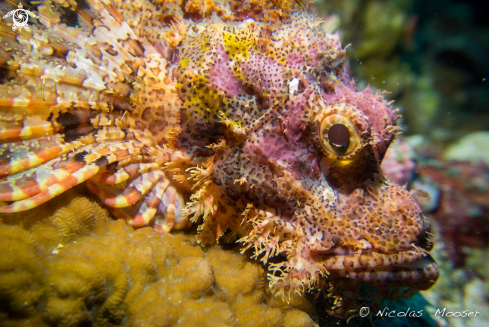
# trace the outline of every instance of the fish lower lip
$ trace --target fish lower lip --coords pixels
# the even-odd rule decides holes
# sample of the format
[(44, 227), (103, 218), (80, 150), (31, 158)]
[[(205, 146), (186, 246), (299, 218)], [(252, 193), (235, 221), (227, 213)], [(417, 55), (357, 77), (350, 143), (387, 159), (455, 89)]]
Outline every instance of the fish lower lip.
[(436, 263), (433, 258), (429, 255), (427, 255), (423, 257), (413, 261), (401, 264), (395, 265), (392, 266), (398, 267), (402, 267), (410, 269), (424, 269), (429, 267)]
[(421, 251), (414, 249), (407, 250), (389, 253), (378, 252), (371, 249), (360, 252), (346, 250), (341, 252), (336, 249), (335, 251), (331, 250), (327, 252), (317, 252), (322, 258), (323, 266), (330, 272), (345, 270), (350, 271), (356, 271), (374, 269), (390, 269), (394, 268), (401, 269), (418, 269), (428, 267), (434, 263), (433, 259), (427, 255), (425, 251)]
[(412, 287), (418, 290), (426, 290), (432, 287), (439, 277), (439, 272), (437, 264), (429, 255), (425, 256), (407, 263), (388, 266), (382, 266), (364, 269), (340, 270), (328, 270), (334, 276), (378, 286), (397, 287), (401, 286)]

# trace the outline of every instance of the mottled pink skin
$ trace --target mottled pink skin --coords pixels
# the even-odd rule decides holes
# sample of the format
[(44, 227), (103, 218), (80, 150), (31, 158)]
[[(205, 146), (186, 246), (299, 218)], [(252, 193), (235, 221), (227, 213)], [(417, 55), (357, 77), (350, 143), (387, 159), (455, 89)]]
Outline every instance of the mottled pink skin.
[(235, 77), (234, 73), (232, 69), (229, 64), (230, 59), (223, 46), (221, 45), (217, 51), (219, 58), (215, 64), (210, 69), (209, 76), (209, 80), (211, 84), (211, 88), (217, 91), (223, 91), (234, 97), (238, 96), (239, 93), (242, 92), (243, 88), (239, 79)]
[[(305, 64), (318, 69), (324, 69), (324, 64), (325, 56), (328, 65), (334, 68), (339, 64), (343, 62), (343, 58), (344, 52), (341, 47), (341, 43), (339, 41), (339, 36), (335, 35), (327, 40), (324, 38), (315, 38), (311, 31), (301, 30), (297, 33), (292, 35), (292, 40), (297, 44), (301, 44), (300, 51), (306, 53), (309, 60), (305, 60)], [(304, 43), (304, 40), (310, 40), (311, 42)], [(337, 37), (337, 40), (332, 40)]]
[(301, 117), (304, 113), (304, 108), (306, 108), (308, 98), (313, 94), (313, 90), (310, 84), (306, 81), (305, 88), (303, 94), (294, 95), (290, 95), (287, 104), (283, 113), (282, 114), (284, 118), (284, 122), (286, 129), (286, 134), (287, 138), (291, 139), (297, 142), (302, 142), (301, 146), (302, 145), (306, 146), (306, 142), (303, 138), (305, 129), (305, 122), (297, 117)]
[[(319, 166), (317, 160), (317, 152), (314, 146), (301, 147), (300, 143), (293, 142), (289, 142), (284, 138), (276, 137), (283, 132), (281, 132), (280, 127), (276, 126), (269, 132), (262, 133), (260, 139), (262, 144), (259, 148), (264, 152), (269, 160), (276, 162), (284, 166), (293, 173), (294, 178), (298, 180), (303, 180), (304, 177), (313, 177), (317, 178), (319, 173)], [(247, 144), (244, 148), (245, 152), (251, 152), (258, 147), (252, 144)]]
[(356, 92), (356, 88), (354, 79), (351, 78), (349, 73), (350, 69), (349, 66), (350, 66), (349, 62), (345, 62), (344, 64), (344, 68), (338, 76), (341, 81), (345, 87), (349, 88), (351, 90)]
[(294, 50), (294, 51), (288, 54), (286, 58), (286, 62), (287, 66), (296, 68), (304, 66), (307, 62), (303, 55), (298, 50)]
[[(312, 95), (313, 91), (310, 85), (307, 85), (303, 93), (296, 95), (290, 95), (288, 101), (281, 113), (282, 119), (281, 123), (274, 122), (265, 129), (260, 130), (258, 133), (260, 140), (260, 147), (270, 160), (277, 162), (287, 167), (288, 170), (292, 172), (295, 179), (302, 180), (306, 177), (315, 179), (319, 178), (320, 169), (318, 159), (318, 152), (314, 143), (310, 141), (310, 135), (303, 135), (306, 131), (306, 125), (303, 120), (296, 118), (302, 116), (307, 105), (307, 99)], [(244, 149), (249, 149), (256, 146), (247, 144)]]
[(240, 65), (243, 76), (244, 83), (249, 86), (252, 86), (253, 92), (257, 94), (260, 97), (268, 97), (268, 101), (267, 106), (273, 106), (277, 97), (283, 94), (286, 89), (286, 85), (283, 84), (284, 80), (284, 72), (283, 68), (274, 58), (265, 56), (254, 51), (250, 51), (249, 59), (247, 59)]

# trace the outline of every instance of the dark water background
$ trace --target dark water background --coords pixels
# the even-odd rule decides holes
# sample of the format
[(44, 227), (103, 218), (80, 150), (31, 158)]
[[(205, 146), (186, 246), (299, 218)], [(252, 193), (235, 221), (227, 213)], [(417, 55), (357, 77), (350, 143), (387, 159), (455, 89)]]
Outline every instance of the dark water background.
[(340, 19), (339, 27), (344, 45), (351, 43), (348, 53), (353, 75), (360, 80), (392, 93), (386, 97), (396, 100), (396, 106), (402, 108), (406, 134), (422, 134), (430, 137), (442, 146), (472, 131), (489, 129), (489, 37), (489, 2), (478, 1), (398, 0), (391, 1), (336, 0), (318, 2), (319, 11), (336, 14)]

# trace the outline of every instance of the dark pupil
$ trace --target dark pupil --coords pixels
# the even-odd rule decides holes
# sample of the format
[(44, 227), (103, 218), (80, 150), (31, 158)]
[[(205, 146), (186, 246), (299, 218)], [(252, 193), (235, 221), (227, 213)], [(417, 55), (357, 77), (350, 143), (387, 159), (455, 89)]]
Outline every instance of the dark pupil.
[(349, 143), (350, 137), (350, 133), (348, 129), (345, 125), (341, 124), (333, 124), (329, 129), (328, 134), (328, 138), (329, 142), (332, 146), (339, 147), (344, 147), (348, 145)]

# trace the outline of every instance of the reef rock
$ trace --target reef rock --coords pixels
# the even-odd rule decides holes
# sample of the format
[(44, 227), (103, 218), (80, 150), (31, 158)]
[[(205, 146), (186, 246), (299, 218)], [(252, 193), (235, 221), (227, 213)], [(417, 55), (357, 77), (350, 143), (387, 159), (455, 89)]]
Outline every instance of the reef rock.
[(455, 160), (464, 161), (462, 160), (476, 161), (480, 160), (484, 161), (487, 166), (489, 166), (489, 132), (485, 131), (479, 131), (468, 134), (457, 141), (453, 143), (444, 151), (443, 156), (446, 160)]

